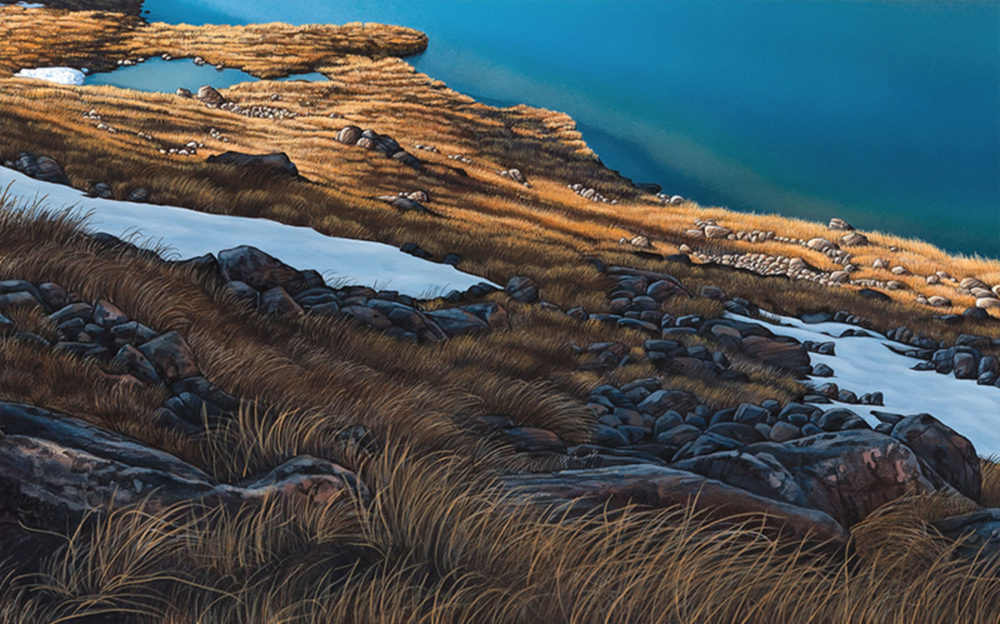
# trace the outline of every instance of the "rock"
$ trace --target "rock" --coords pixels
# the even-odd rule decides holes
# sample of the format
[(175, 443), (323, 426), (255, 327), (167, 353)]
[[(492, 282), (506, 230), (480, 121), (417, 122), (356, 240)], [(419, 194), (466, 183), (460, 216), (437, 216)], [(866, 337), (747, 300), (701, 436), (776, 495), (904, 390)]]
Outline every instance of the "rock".
[(786, 530), (798, 537), (809, 537), (813, 540), (841, 545), (846, 544), (848, 534), (837, 522), (825, 514), (765, 498), (689, 472), (661, 466), (636, 464), (584, 470), (570, 470), (553, 473), (534, 474), (526, 473), (500, 477), (501, 481), (520, 498), (547, 511), (554, 518), (571, 517), (595, 510), (616, 510), (631, 504), (646, 508), (662, 508), (692, 505), (721, 519), (744, 514), (761, 514), (769, 526)]
[(645, 249), (652, 248), (652, 245), (648, 237), (642, 235), (638, 235), (629, 240), (629, 242), (632, 246)]
[(422, 248), (416, 243), (410, 242), (412, 243), (406, 243), (400, 247), (400, 251), (419, 258), (427, 260), (434, 258), (432, 254)]
[(748, 403), (743, 403), (737, 409), (733, 416), (733, 422), (746, 424), (751, 426), (766, 420), (769, 414), (768, 410), (756, 405)]
[(534, 280), (528, 277), (520, 276), (511, 277), (506, 286), (505, 290), (509, 296), (517, 301), (524, 303), (531, 303), (537, 301), (539, 297), (539, 290), (537, 285)]
[(506, 170), (506, 177), (508, 177), (514, 181), (521, 184), (526, 184), (526, 179), (522, 172), (519, 169), (513, 168)]
[(700, 289), (699, 294), (702, 297), (722, 301), (727, 298), (726, 292), (717, 286), (709, 285), (705, 285)]
[(670, 197), (669, 203), (675, 206), (683, 204), (686, 200), (685, 198), (679, 195), (674, 195)]
[(770, 440), (781, 443), (801, 437), (802, 433), (798, 427), (786, 421), (777, 421), (771, 428), (769, 435)]
[(860, 296), (881, 301), (892, 301), (891, 297), (879, 291), (873, 289), (867, 288), (863, 288), (858, 291), (858, 293)]
[(341, 307), (340, 314), (351, 317), (358, 321), (375, 329), (386, 330), (392, 326), (392, 322), (383, 314), (376, 310), (365, 305), (349, 305)]
[(136, 203), (147, 203), (149, 199), (149, 191), (142, 187), (138, 187), (131, 190), (126, 197), (126, 201)]
[(674, 426), (657, 434), (656, 438), (659, 443), (672, 448), (679, 448), (701, 436), (702, 430), (696, 426), (686, 423)]
[(183, 88), (179, 88), (175, 90), (175, 94), (181, 97), (185, 98), (189, 98), (194, 97), (192, 93), (189, 89)]
[(298, 271), (275, 258), (256, 248), (248, 246), (242, 246), (218, 252), (218, 261), (223, 278), (228, 282), (237, 281), (244, 282), (256, 290), (264, 291), (280, 286), (293, 296), (312, 285), (309, 279)]
[(392, 158), (402, 164), (417, 170), (421, 170), (424, 165), (423, 161), (411, 154), (405, 151), (399, 151), (392, 155)]
[(304, 310), (288, 293), (284, 288), (277, 286), (262, 293), (260, 297), (260, 311), (265, 314), (279, 315), (290, 314), (303, 314)]
[(368, 306), (387, 318), (396, 326), (417, 335), (420, 340), (434, 342), (441, 341), (447, 339), (447, 334), (428, 317), (418, 310), (399, 302), (373, 299), (368, 301)]
[(347, 493), (353, 494), (363, 501), (369, 498), (370, 494), (364, 482), (353, 472), (331, 461), (306, 455), (300, 455), (280, 465), (263, 477), (244, 486), (232, 489), (233, 494), (244, 501), (263, 500), (277, 496), (302, 503), (326, 506), (337, 497)]
[(61, 165), (55, 160), (48, 156), (36, 156), (29, 152), (21, 152), (15, 162), (15, 168), (19, 171), (33, 178), (48, 182), (65, 185), (70, 185), (70, 180), (66, 175)]
[(426, 313), (447, 335), (451, 337), (473, 333), (489, 329), (489, 325), (483, 320), (474, 314), (461, 308), (452, 308), (432, 311)]
[(824, 433), (781, 443), (767, 442), (750, 445), (742, 449), (745, 453), (757, 456), (767, 454), (794, 476), (809, 502), (810, 507), (828, 514), (846, 527), (852, 526), (880, 506), (907, 494), (931, 493), (937, 489), (922, 472), (919, 457), (898, 439), (867, 430), (852, 430), (833, 433)]
[(693, 458), (672, 464), (672, 468), (688, 471), (722, 482), (753, 494), (805, 508), (810, 506), (810, 501), (791, 473), (765, 453), (758, 457), (733, 450)]
[(952, 304), (951, 300), (945, 297), (937, 295), (933, 295), (927, 299), (927, 304), (934, 307), (950, 307)]
[(704, 232), (705, 237), (709, 239), (718, 239), (725, 238), (732, 233), (731, 229), (713, 224), (705, 225)]
[(510, 329), (510, 322), (506, 311), (500, 304), (489, 302), (462, 306), (463, 309), (473, 314), (486, 323), (491, 330)]
[(362, 135), (362, 129), (356, 126), (350, 125), (339, 130), (335, 136), (335, 140), (346, 145), (355, 145)]
[(31, 515), (49, 529), (56, 529), (68, 520), (79, 521), (82, 515), (115, 507), (138, 504), (153, 512), (172, 504), (202, 502), (210, 506), (225, 505), (235, 509), (279, 497), (298, 503), (328, 504), (335, 496), (349, 493), (367, 499), (367, 490), (353, 473), (331, 462), (305, 456), (293, 459), (261, 478), (245, 486), (219, 484), (198, 469), (168, 454), (142, 445), (130, 439), (77, 420), (28, 406), (2, 403), (0, 409), (0, 489), (2, 500), (18, 500), (17, 512)]
[[(866, 422), (855, 413), (850, 410), (842, 408), (834, 408), (826, 411), (814, 422), (821, 430), (835, 432), (856, 429), (870, 429)], [(856, 398), (852, 401), (844, 401), (838, 392), (838, 400), (845, 402), (857, 402)]]
[(168, 384), (181, 379), (200, 375), (193, 354), (190, 348), (177, 331), (171, 331), (149, 341), (142, 345), (139, 350), (154, 367), (162, 379)]
[(258, 307), (260, 296), (259, 292), (249, 285), (241, 281), (235, 280), (226, 283), (223, 289), (223, 293), (237, 300), (246, 304), (255, 309)]
[(616, 429), (605, 424), (598, 423), (595, 427), (592, 437), (593, 444), (612, 448), (616, 448), (627, 445), (629, 441), (624, 435)]
[(116, 367), (120, 370), (135, 377), (141, 382), (148, 385), (160, 385), (162, 382), (156, 370), (148, 360), (137, 348), (130, 344), (125, 344), (118, 352), (112, 360), (112, 366)]
[(850, 275), (847, 271), (841, 270), (831, 272), (828, 280), (832, 283), (838, 284), (842, 284), (846, 283), (850, 281)]
[(827, 365), (823, 363), (819, 363), (812, 366), (812, 375), (820, 377), (830, 377), (834, 375), (834, 370)]
[(1000, 299), (994, 298), (983, 297), (976, 300), (975, 305), (977, 308), (986, 309), (1000, 309)]
[(837, 245), (826, 239), (821, 237), (817, 237), (809, 240), (805, 245), (810, 249), (824, 253), (831, 250), (837, 249)]
[[(129, 438), (95, 426), (80, 420), (24, 404), (0, 402), (0, 442), (7, 436), (28, 436), (60, 445), (69, 446), (87, 453), (123, 463), (148, 467), (168, 472), (180, 478), (197, 481), (210, 479), (204, 472), (164, 452), (146, 447)], [(0, 481), (7, 476), (0, 470)], [(29, 487), (33, 485), (29, 480), (24, 483)]]
[(869, 241), (867, 237), (857, 232), (852, 232), (841, 237), (841, 243), (845, 246), (865, 246), (869, 244)]
[(386, 196), (379, 196), (377, 199), (384, 201), (397, 209), (405, 212), (410, 211), (421, 213), (431, 213), (428, 209), (419, 202), (406, 196), (390, 195)]
[(952, 366), (954, 376), (959, 379), (976, 379), (978, 376), (978, 367), (979, 363), (975, 355), (965, 352), (959, 352), (954, 355)]
[(854, 230), (853, 226), (841, 218), (835, 217), (830, 220), (828, 227), (835, 230), (843, 230), (847, 231)]
[(25, 307), (39, 307), (43, 305), (43, 302), (31, 292), (25, 291), (17, 291), (0, 294), (0, 311), (8, 311), (14, 308)]
[(800, 344), (793, 342), (781, 342), (777, 340), (761, 336), (748, 336), (743, 339), (744, 354), (762, 361), (767, 364), (795, 372), (803, 375), (809, 372), (809, 358), (808, 353)]
[(93, 321), (105, 329), (109, 329), (117, 325), (128, 322), (129, 318), (116, 306), (107, 301), (102, 299), (97, 301), (93, 309)]
[(113, 191), (110, 185), (105, 182), (98, 182), (92, 184), (87, 192), (87, 197), (106, 199), (113, 199)]
[(230, 165), (242, 169), (246, 169), (248, 174), (251, 173), (255, 175), (264, 172), (273, 172), (298, 178), (299, 174), (296, 166), (284, 152), (264, 154), (249, 154), (232, 151), (228, 151), (218, 155), (209, 156), (205, 162), (209, 163)]
[(976, 559), (988, 565), (986, 572), (991, 576), (995, 574), (994, 567), (1000, 558), (1000, 508), (988, 508), (942, 519), (934, 523), (935, 528), (948, 538), (960, 542), (957, 549), (958, 554), (970, 559)]
[(211, 107), (218, 107), (226, 102), (225, 98), (214, 88), (209, 85), (204, 85), (198, 89), (196, 97), (199, 100), (203, 103)]
[(957, 490), (974, 501), (981, 502), (981, 478), (980, 465), (975, 449), (970, 441), (928, 414), (919, 414), (902, 418), (894, 425), (891, 436), (902, 441), (938, 476)]
[(669, 408), (681, 413), (686, 413), (693, 410), (698, 403), (696, 397), (690, 393), (676, 390), (662, 389), (652, 393), (644, 400), (636, 406), (639, 411), (657, 417), (661, 415)]
[(658, 184), (654, 183), (634, 183), (634, 187), (639, 191), (651, 194), (657, 194), (662, 190), (662, 186)]

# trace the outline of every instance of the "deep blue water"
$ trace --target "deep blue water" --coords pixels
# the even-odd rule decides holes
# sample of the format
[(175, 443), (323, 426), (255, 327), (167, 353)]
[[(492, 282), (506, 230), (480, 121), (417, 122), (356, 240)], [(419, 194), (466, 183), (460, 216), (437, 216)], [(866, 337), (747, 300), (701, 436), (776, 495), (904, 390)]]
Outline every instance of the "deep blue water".
[(636, 180), (660, 182), (666, 191), (738, 210), (776, 213), (823, 221), (838, 215), (859, 226), (922, 238), (952, 251), (1000, 257), (1000, 7), (996, 0), (434, 0), (146, 0), (150, 19), (179, 23), (342, 23), (353, 21), (395, 23), (420, 29), (430, 36), (429, 50), (411, 61), (420, 70), (473, 97), (510, 103), (525, 103), (569, 112), (604, 162)]
[[(153, 58), (135, 65), (120, 67), (111, 72), (90, 74), (85, 80), (86, 85), (108, 85), (150, 92), (173, 92), (180, 88), (185, 88), (195, 93), (203, 85), (209, 84), (218, 89), (226, 88), (242, 82), (255, 81), (256, 77), (237, 69), (229, 68), (218, 70), (212, 65), (197, 66), (191, 59), (178, 59), (167, 61), (160, 58)], [(328, 80), (321, 73), (313, 73), (293, 75), (278, 80)]]

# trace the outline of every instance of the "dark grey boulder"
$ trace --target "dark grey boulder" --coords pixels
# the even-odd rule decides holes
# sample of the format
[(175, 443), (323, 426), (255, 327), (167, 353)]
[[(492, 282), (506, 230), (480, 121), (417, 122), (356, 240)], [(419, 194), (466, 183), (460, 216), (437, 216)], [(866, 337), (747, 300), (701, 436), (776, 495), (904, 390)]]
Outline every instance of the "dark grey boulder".
[(427, 312), (426, 315), (436, 323), (447, 335), (452, 337), (490, 329), (488, 324), (474, 314), (460, 308), (451, 308)]
[(507, 283), (505, 290), (509, 296), (517, 301), (524, 303), (531, 303), (537, 301), (539, 297), (539, 290), (537, 285), (534, 280), (529, 277), (521, 276), (513, 276)]
[(858, 522), (880, 506), (907, 494), (931, 493), (939, 489), (924, 475), (919, 457), (898, 439), (867, 430), (853, 430), (815, 435), (781, 443), (767, 442), (750, 445), (742, 449), (744, 453), (759, 456), (767, 454), (794, 476), (808, 499), (811, 508), (823, 511), (848, 527)]
[(262, 154), (249, 154), (232, 151), (228, 151), (218, 155), (209, 156), (205, 162), (209, 163), (230, 165), (253, 173), (268, 172), (277, 173), (294, 177), (299, 177), (299, 172), (296, 166), (285, 152)]
[(138, 348), (146, 358), (155, 368), (162, 379), (168, 384), (181, 379), (199, 375), (193, 352), (178, 332), (171, 331), (149, 341)]
[(143, 187), (138, 187), (131, 190), (126, 197), (126, 201), (137, 203), (146, 203), (149, 201), (150, 195), (149, 191)]
[(935, 474), (964, 495), (977, 502), (981, 501), (981, 475), (980, 464), (974, 447), (970, 441), (929, 414), (919, 414), (906, 417), (894, 424), (891, 436), (905, 443)]
[(218, 260), (223, 278), (227, 281), (240, 281), (259, 291), (264, 291), (279, 286), (294, 296), (311, 285), (309, 280), (298, 271), (257, 248), (249, 246), (242, 246), (218, 252)]

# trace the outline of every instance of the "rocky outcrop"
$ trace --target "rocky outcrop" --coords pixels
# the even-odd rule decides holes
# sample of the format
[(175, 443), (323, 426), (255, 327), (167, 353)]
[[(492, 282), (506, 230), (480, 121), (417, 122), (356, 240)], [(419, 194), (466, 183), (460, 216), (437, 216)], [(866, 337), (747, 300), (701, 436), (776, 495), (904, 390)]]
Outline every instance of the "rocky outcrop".
[(298, 457), (245, 484), (225, 484), (217, 482), (205, 473), (169, 454), (145, 446), (134, 440), (75, 419), (21, 404), (0, 403), (0, 501), (18, 501), (14, 513), (32, 516), (46, 527), (58, 526), (60, 519), (121, 506), (139, 504), (154, 509), (181, 502), (235, 506), (256, 503), (275, 497), (323, 505), (339, 495), (367, 496), (367, 490), (354, 473), (332, 462), (310, 457)]
[[(299, 271), (254, 247), (244, 246), (220, 252), (217, 264), (220, 275), (226, 282), (225, 290), (237, 301), (248, 304), (267, 315), (300, 315), (305, 313), (349, 317), (362, 324), (387, 333), (399, 339), (416, 343), (437, 342), (453, 337), (483, 331), (502, 329), (509, 327), (506, 311), (497, 303), (476, 303), (426, 312), (416, 299), (391, 290), (378, 291), (364, 286), (352, 286), (336, 289), (329, 287), (316, 271)], [(488, 294), (497, 289), (486, 283), (472, 287), (464, 293), (450, 293), (444, 298), (455, 302)]]
[(544, 474), (526, 474), (503, 477), (502, 482), (523, 500), (549, 510), (553, 517), (574, 516), (599, 509), (616, 510), (628, 505), (637, 505), (643, 508), (667, 508), (693, 505), (696, 509), (707, 510), (719, 517), (758, 514), (765, 516), (773, 527), (785, 530), (799, 537), (809, 536), (815, 540), (844, 545), (849, 537), (843, 527), (825, 513), (775, 501), (686, 471), (661, 466), (634, 465), (586, 470), (573, 470)]
[[(745, 446), (739, 453), (723, 453), (701, 457), (697, 462), (683, 463), (701, 474), (743, 487), (772, 498), (822, 511), (848, 527), (863, 519), (882, 504), (911, 493), (927, 493), (937, 490), (922, 470), (918, 456), (898, 440), (872, 431), (842, 431), (811, 436), (783, 443), (767, 442)], [(755, 467), (747, 470), (748, 463)]]

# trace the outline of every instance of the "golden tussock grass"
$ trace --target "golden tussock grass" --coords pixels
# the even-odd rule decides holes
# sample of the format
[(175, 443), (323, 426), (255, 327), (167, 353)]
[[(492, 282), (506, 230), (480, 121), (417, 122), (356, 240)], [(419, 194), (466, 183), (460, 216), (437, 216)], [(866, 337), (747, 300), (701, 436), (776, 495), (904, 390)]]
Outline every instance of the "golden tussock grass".
[(852, 553), (805, 547), (766, 535), (755, 517), (715, 520), (680, 508), (648, 512), (629, 509), (611, 516), (596, 512), (579, 519), (551, 522), (512, 501), (460, 458), (422, 457), (398, 447), (360, 468), (377, 493), (369, 505), (338, 498), (325, 507), (291, 509), (272, 502), (250, 509), (199, 516), (179, 507), (154, 516), (132, 509), (116, 511), (89, 524), (48, 557), (37, 577), (11, 578), (0, 601), (12, 622), (63, 621), (111, 611), (123, 621), (200, 622), (624, 622), (806, 622), (829, 623), (878, 622), (994, 622), (1000, 583), (993, 564), (954, 557), (959, 543), (942, 537), (930, 523), (946, 515), (967, 510), (967, 505), (939, 496), (900, 499), (854, 527)]
[[(656, 370), (641, 361), (604, 375), (582, 370), (571, 346), (615, 340), (637, 354), (646, 335), (493, 296), (509, 308), (513, 329), (423, 346), (409, 345), (337, 318), (266, 318), (235, 304), (215, 278), (93, 243), (65, 216), (0, 210), (0, 278), (58, 282), (87, 300), (108, 298), (131, 317), (159, 331), (178, 330), (188, 341), (205, 376), (243, 402), (237, 415), (196, 438), (180, 438), (150, 420), (166, 392), (132, 385), (98, 366), (14, 337), (0, 339), (0, 399), (28, 402), (85, 419), (183, 457), (226, 483), (249, 478), (304, 452), (354, 468), (374, 494), (367, 502), (344, 495), (319, 508), (269, 501), (255, 507), (207, 512), (186, 505), (153, 514), (134, 507), (91, 516), (27, 572), (0, 573), (0, 622), (134, 621), (139, 622), (549, 622), (582, 623), (779, 622), (997, 622), (1000, 581), (990, 563), (956, 556), (961, 544), (938, 534), (932, 522), (970, 507), (942, 496), (902, 499), (853, 527), (853, 549), (834, 552), (765, 533), (759, 517), (717, 519), (685, 509), (599, 513), (559, 522), (510, 498), (493, 479), (498, 473), (557, 466), (519, 453), (490, 435), (492, 415), (554, 431), (569, 444), (587, 441), (593, 422), (583, 403), (593, 385), (656, 376), (716, 407), (799, 396), (796, 380), (731, 353), (730, 358), (752, 381), (734, 384)], [(615, 283), (584, 259), (671, 273), (694, 291), (710, 283), (776, 312), (849, 309), (884, 330), (905, 323), (920, 333), (949, 339), (962, 332), (996, 335), (991, 323), (967, 319), (947, 326), (931, 319), (939, 311), (913, 304), (914, 292), (949, 294), (959, 311), (973, 302), (948, 287), (927, 288), (923, 275), (935, 269), (997, 282), (997, 261), (948, 255), (927, 244), (869, 231), (872, 246), (856, 250), (861, 277), (886, 277), (869, 268), (874, 257), (886, 257), (915, 271), (890, 304), (859, 298), (855, 292), (636, 255), (617, 241), (642, 232), (660, 253), (675, 253), (695, 217), (712, 218), (735, 229), (761, 229), (806, 239), (837, 234), (817, 223), (696, 206), (662, 206), (598, 163), (567, 115), (521, 106), (496, 110), (448, 89), (394, 56), (423, 49), (424, 35), (395, 27), (174, 27), (120, 15), (0, 7), (0, 69), (65, 64), (110, 68), (117, 59), (163, 53), (202, 57), (265, 76), (317, 69), (329, 83), (248, 83), (223, 92), (242, 106), (279, 106), (297, 114), (286, 120), (251, 119), (175, 96), (97, 87), (69, 88), (16, 79), (0, 79), (0, 159), (26, 149), (61, 161), (75, 187), (108, 180), (118, 196), (145, 185), (156, 202), (311, 226), (322, 232), (463, 254), (462, 269), (500, 283), (516, 273), (535, 277), (547, 302), (602, 312)], [(309, 182), (246, 177), (234, 168), (204, 164), (203, 155), (232, 149), (252, 153), (286, 151)], [(332, 138), (347, 123), (390, 134), (426, 162), (421, 172)], [(712, 248), (798, 255), (817, 266), (833, 268), (826, 257), (790, 244), (720, 241)], [(373, 196), (425, 189), (436, 217), (396, 211)], [(674, 297), (663, 306), (668, 313), (717, 316), (718, 302)], [(52, 328), (36, 310), (14, 310), (19, 326), (52, 338)], [(565, 187), (578, 181), (620, 201), (614, 206), (586, 201)], [(1000, 471), (984, 463), (985, 502), (1000, 505)], [(196, 159), (159, 154), (193, 139), (207, 145)], [(533, 186), (525, 189), (496, 173), (520, 167)], [(272, 56), (275, 41), (292, 39), (281, 58)], [(117, 133), (98, 131), (90, 109)], [(413, 150), (414, 143), (434, 144), (440, 153)], [(369, 431), (366, 439), (351, 438), (358, 425)], [(446, 158), (464, 153), (472, 165)]]

